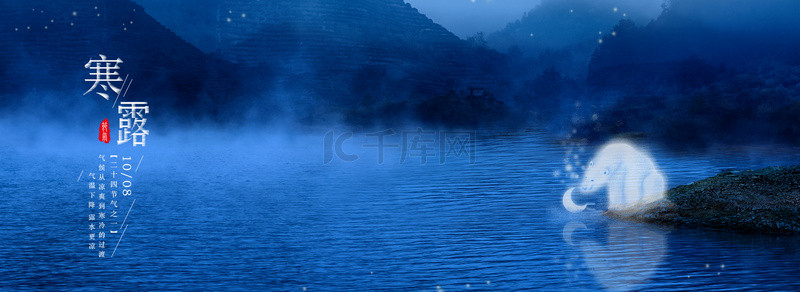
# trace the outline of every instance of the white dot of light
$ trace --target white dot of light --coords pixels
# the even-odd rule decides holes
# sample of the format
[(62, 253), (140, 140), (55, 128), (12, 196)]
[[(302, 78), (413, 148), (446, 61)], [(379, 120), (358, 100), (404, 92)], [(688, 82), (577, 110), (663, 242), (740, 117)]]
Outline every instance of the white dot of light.
[(97, 10), (99, 8), (96, 6), (94, 6), (94, 9)]
[(601, 35), (602, 35), (602, 31), (599, 31), (598, 34)]
[(723, 264), (719, 267), (722, 269), (726, 268), (725, 267), (725, 265)]
[(243, 12), (241, 15), (242, 18), (245, 18), (246, 16), (245, 12), (244, 14)]
[(130, 24), (133, 24), (133, 21), (130, 21)]
[(486, 284), (489, 285), (491, 284), (491, 281), (486, 281)]
[(596, 113), (592, 115), (592, 120), (595, 121), (599, 118), (598, 113), (597, 115)]
[(74, 26), (74, 23), (70, 23), (70, 26)]
[(72, 14), (73, 16), (77, 16), (77, 12), (75, 11), (73, 11)]
[(466, 288), (470, 288), (470, 284), (466, 284), (466, 286), (465, 284)]
[(100, 17), (100, 14), (98, 12), (97, 17)]
[(710, 266), (709, 264), (705, 264), (705, 268), (707, 269), (711, 267)]
[(571, 13), (573, 13), (575, 11), (571, 9), (570, 12)]
[(18, 31), (18, 28), (15, 28), (15, 31)]
[(602, 44), (603, 42), (602, 38), (601, 40), (600, 38), (598, 41), (599, 44)]
[(623, 13), (623, 17), (626, 17), (626, 13)]
[(231, 22), (231, 18), (227, 18), (226, 20), (227, 22)]
[(44, 26), (44, 29), (48, 29), (48, 26)]
[(616, 32), (614, 31), (612, 31), (612, 36), (616, 36)]
[(232, 14), (232, 10), (229, 10), (229, 14)]
[(27, 29), (30, 30), (30, 26), (27, 26)]
[(126, 29), (128, 28), (123, 28), (124, 31), (128, 30)]
[(529, 35), (532, 37), (535, 35), (532, 33)]
[(614, 12), (618, 12), (618, 8), (616, 7), (614, 7), (613, 10)]

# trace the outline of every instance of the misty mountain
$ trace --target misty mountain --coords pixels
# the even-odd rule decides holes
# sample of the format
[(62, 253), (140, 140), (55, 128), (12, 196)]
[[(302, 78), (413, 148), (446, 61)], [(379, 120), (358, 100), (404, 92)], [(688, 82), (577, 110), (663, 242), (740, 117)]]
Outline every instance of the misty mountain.
[(593, 94), (593, 99), (605, 101), (605, 105), (595, 107), (599, 118), (585, 123), (578, 132), (581, 136), (600, 139), (616, 134), (633, 132), (644, 133), (680, 147), (712, 145), (716, 143), (744, 144), (749, 143), (800, 143), (800, 48), (800, 2), (790, 0), (760, 1), (735, 1), (711, 0), (707, 1), (673, 0), (656, 20), (642, 26), (628, 20), (621, 21), (611, 30), (617, 33), (600, 44), (592, 57), (587, 83)]
[[(0, 39), (4, 42), (0, 48), (1, 68), (5, 80), (0, 87), (2, 95), (27, 93), (33, 91), (57, 91), (65, 100), (76, 99), (102, 99), (94, 94), (81, 96), (91, 85), (83, 80), (89, 77), (89, 71), (83, 66), (91, 59), (99, 59), (99, 54), (104, 54), (110, 59), (122, 58), (120, 73), (128, 76), (135, 81), (128, 94), (128, 99), (153, 101), (189, 112), (209, 108), (214, 104), (227, 100), (223, 96), (233, 89), (223, 83), (215, 82), (213, 87), (209, 81), (221, 76), (235, 87), (236, 71), (223, 61), (211, 58), (164, 27), (146, 13), (142, 7), (128, 0), (30, 1), (13, 1), (5, 0), (0, 5), (5, 17), (0, 22)], [(76, 102), (62, 102), (60, 106), (74, 106)], [(13, 102), (20, 102), (18, 97)]]
[(621, 19), (629, 19), (639, 22), (646, 22), (656, 17), (661, 10), (662, 0), (632, 1), (590, 0), (544, 0), (540, 5), (528, 12), (520, 19), (507, 25), (504, 29), (489, 35), (487, 39), (489, 46), (499, 51), (526, 58), (538, 58), (542, 54), (550, 55), (536, 61), (537, 64), (549, 62), (546, 66), (553, 66), (562, 71), (573, 74), (581, 74), (585, 71), (591, 55), (600, 40), (608, 36), (604, 34)]
[[(333, 111), (349, 111), (370, 103), (369, 111), (389, 111), (370, 107), (392, 108), (391, 112), (379, 116), (408, 114), (414, 104), (445, 95), (450, 91), (480, 88), (495, 92), (503, 89), (502, 78), (497, 78), (507, 60), (505, 56), (488, 48), (481, 41), (469, 42), (460, 39), (401, 0), (332, 0), (328, 1), (310, 0), (291, 1), (229, 0), (206, 2), (196, 5), (189, 1), (159, 2), (140, 0), (144, 5), (160, 9), (155, 15), (180, 30), (182, 35), (215, 55), (268, 79), (259, 82), (264, 89), (258, 96), (245, 98), (274, 100), (282, 110), (303, 120), (326, 115)], [(183, 6), (193, 6), (186, 11)]]
[[(730, 68), (740, 68), (757, 67), (767, 63), (790, 65), (800, 65), (800, 2), (791, 0), (759, 1), (731, 1), (715, 0), (703, 1), (673, 0), (656, 20), (646, 24), (638, 24), (632, 21), (620, 21), (612, 30), (617, 36), (606, 38), (594, 54), (590, 66), (590, 82), (598, 85), (607, 84), (647, 86), (648, 82), (682, 76), (715, 75), (719, 66)], [(695, 64), (695, 68), (686, 68), (689, 63)], [(649, 78), (640, 78), (646, 74)]]
[(127, 0), (93, 1), (84, 0), (70, 3), (43, 1), (18, 2), (5, 1), (2, 6), (10, 14), (2, 23), (7, 45), (3, 47), (5, 61), (2, 69), (12, 82), (4, 83), (3, 92), (24, 91), (44, 86), (74, 92), (77, 97), (89, 86), (82, 81), (89, 73), (82, 67), (89, 59), (100, 54), (124, 59), (124, 70), (138, 81), (134, 93), (146, 100), (158, 99), (183, 113), (209, 114), (218, 119), (234, 116), (267, 121), (277, 112), (302, 120), (314, 120), (344, 113), (364, 104), (365, 100), (377, 98), (376, 107), (395, 106), (401, 115), (412, 114), (416, 104), (458, 89), (479, 88), (489, 90), (500, 88), (498, 78), (492, 78), (502, 67), (505, 57), (479, 43), (463, 41), (400, 0), (364, 1), (219, 1), (212, 5), (194, 5), (191, 10), (216, 14), (215, 31), (219, 47), (210, 54), (204, 53), (156, 21), (139, 5)]
[(277, 86), (314, 91), (308, 94), (316, 96), (332, 96), (344, 106), (361, 101), (364, 95), (380, 96), (386, 99), (402, 100), (439, 95), (458, 88), (475, 87), (491, 87), (494, 80), (488, 77), (498, 70), (503, 55), (463, 41), (401, 0), (334, 0), (268, 1), (233, 0), (223, 1), (219, 25), (220, 45), (219, 54), (225, 59), (246, 67), (269, 66), (283, 82)]

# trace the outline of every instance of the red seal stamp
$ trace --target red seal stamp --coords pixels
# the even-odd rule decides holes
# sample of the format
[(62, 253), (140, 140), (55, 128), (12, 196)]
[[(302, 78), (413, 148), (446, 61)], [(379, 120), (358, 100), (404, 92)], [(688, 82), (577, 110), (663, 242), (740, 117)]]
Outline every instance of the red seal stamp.
[(99, 130), (99, 140), (105, 143), (109, 143), (110, 139), (110, 136), (109, 123), (108, 119), (104, 119), (101, 123)]

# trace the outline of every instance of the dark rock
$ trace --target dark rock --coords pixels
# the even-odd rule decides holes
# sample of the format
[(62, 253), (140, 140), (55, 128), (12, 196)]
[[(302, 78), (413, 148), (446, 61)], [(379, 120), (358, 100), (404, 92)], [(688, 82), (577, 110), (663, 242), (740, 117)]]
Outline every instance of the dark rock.
[(800, 166), (772, 167), (757, 170), (750, 170), (738, 172), (725, 171), (715, 176), (687, 185), (683, 185), (670, 189), (665, 200), (655, 202), (636, 211), (606, 212), (608, 216), (622, 219), (670, 225), (681, 225), (753, 233), (790, 234), (800, 234)]

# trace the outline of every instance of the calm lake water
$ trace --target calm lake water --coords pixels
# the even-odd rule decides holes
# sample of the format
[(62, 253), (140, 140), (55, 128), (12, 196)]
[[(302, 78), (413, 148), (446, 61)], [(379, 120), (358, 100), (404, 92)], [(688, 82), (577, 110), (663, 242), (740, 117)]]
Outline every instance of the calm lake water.
[[(94, 167), (97, 154), (108, 150), (98, 145), (63, 150), (17, 147), (9, 140), (0, 147), (0, 287), (17, 289), (26, 288), (156, 290), (368, 291), (373, 290), (422, 291), (599, 290), (682, 290), (695, 289), (800, 290), (800, 237), (749, 235), (688, 229), (674, 229), (612, 220), (601, 215), (603, 196), (574, 194), (576, 202), (596, 204), (580, 214), (567, 213), (560, 204), (563, 191), (576, 185), (581, 165), (586, 163), (598, 146), (575, 146), (538, 132), (490, 133), (478, 132), (474, 164), (466, 157), (449, 157), (442, 165), (434, 155), (423, 165), (418, 156), (408, 156), (401, 165), (402, 153), (396, 148), (387, 148), (380, 165), (376, 148), (363, 146), (376, 140), (359, 133), (344, 143), (343, 152), (359, 155), (357, 161), (343, 161), (339, 156), (324, 164), (324, 134), (260, 135), (240, 141), (224, 135), (193, 138), (150, 138), (134, 181), (135, 201), (127, 220), (128, 228), (113, 258), (99, 259), (88, 250), (86, 171)], [(800, 163), (800, 149), (780, 147), (730, 147), (701, 152), (672, 152), (643, 143), (666, 175), (670, 186), (689, 183), (730, 168), (743, 169)]]

